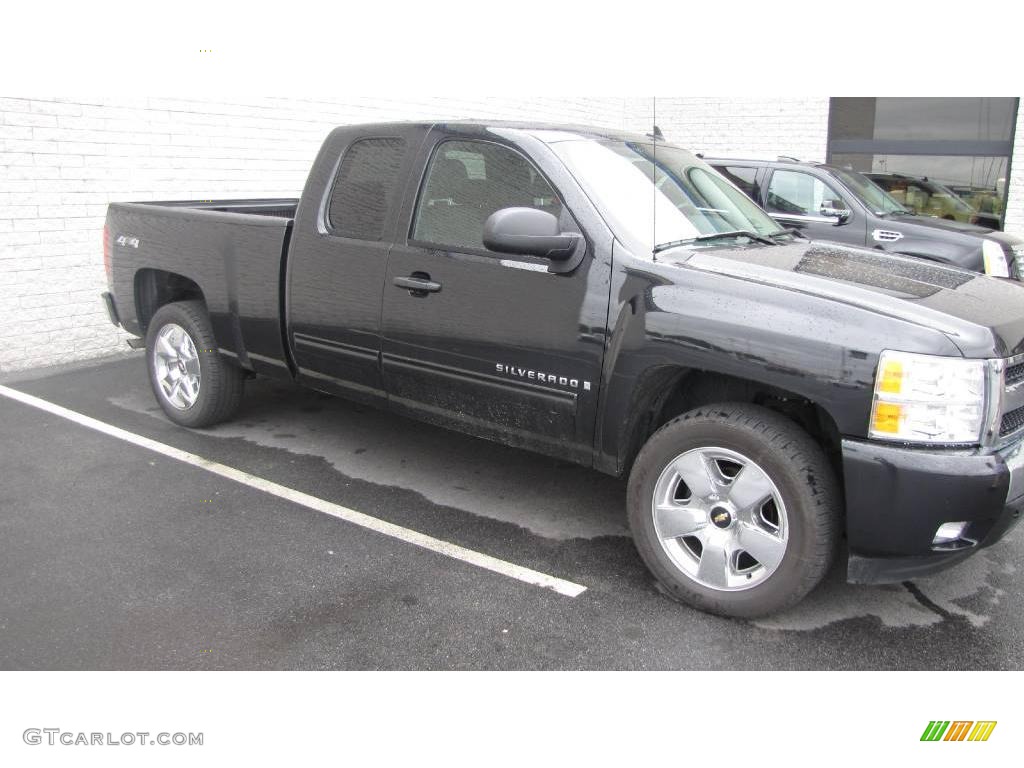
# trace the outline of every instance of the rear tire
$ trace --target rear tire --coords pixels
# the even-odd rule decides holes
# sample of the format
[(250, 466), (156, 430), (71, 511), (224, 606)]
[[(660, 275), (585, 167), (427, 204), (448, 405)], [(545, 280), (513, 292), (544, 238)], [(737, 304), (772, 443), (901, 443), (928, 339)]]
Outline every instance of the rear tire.
[(836, 477), (822, 449), (796, 424), (770, 410), (749, 403), (711, 405), (688, 412), (667, 423), (650, 438), (639, 453), (629, 479), (627, 499), (630, 524), (638, 552), (668, 596), (704, 611), (730, 617), (751, 618), (779, 611), (798, 603), (822, 580), (833, 560), (840, 530), (841, 498)]
[(236, 412), (240, 404), (244, 387), (244, 371), (219, 353), (204, 304), (200, 301), (185, 301), (164, 305), (154, 315), (149, 324), (146, 340), (147, 360), (150, 380), (156, 399), (169, 419), (180, 425), (193, 428), (207, 427), (228, 419)]

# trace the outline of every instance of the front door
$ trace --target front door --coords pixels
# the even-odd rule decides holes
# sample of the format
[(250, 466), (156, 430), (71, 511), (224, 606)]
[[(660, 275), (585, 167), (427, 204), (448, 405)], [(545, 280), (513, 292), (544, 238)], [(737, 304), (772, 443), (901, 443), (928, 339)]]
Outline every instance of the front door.
[(553, 273), (550, 262), (539, 258), (501, 254), (486, 250), (481, 239), (485, 222), (492, 212), (511, 206), (537, 207), (556, 215), (563, 231), (582, 232), (546, 177), (523, 154), (509, 146), (483, 140), (437, 136), (426, 150), (430, 163), (411, 210), (408, 242), (397, 242), (390, 255), (384, 295), (382, 355), (384, 380), (393, 409), (470, 433), (584, 463), (590, 463), (604, 342), (610, 263), (589, 253), (568, 273)]
[(865, 244), (865, 222), (863, 216), (839, 193), (829, 184), (813, 175), (802, 171), (776, 169), (771, 174), (765, 194), (765, 209), (781, 226), (794, 228), (812, 240), (832, 241), (861, 246)]

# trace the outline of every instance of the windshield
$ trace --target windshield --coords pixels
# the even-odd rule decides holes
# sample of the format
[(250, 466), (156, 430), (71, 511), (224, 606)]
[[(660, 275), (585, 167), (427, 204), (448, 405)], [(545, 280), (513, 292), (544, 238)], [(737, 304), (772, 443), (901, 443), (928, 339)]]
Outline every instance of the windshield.
[(687, 151), (675, 147), (627, 141), (578, 140), (555, 143), (551, 145), (618, 234), (649, 250), (660, 244), (695, 241), (707, 235), (748, 232), (756, 236), (776, 235), (785, 231), (741, 191)]
[(956, 212), (967, 215), (976, 213), (976, 210), (950, 189), (942, 184), (925, 180), (915, 183), (926, 189), (931, 196), (939, 202), (937, 207), (951, 209)]
[(898, 213), (909, 213), (910, 211), (902, 205), (875, 183), (861, 173), (851, 171), (832, 169), (831, 172), (838, 178), (867, 206), (875, 213), (879, 215)]

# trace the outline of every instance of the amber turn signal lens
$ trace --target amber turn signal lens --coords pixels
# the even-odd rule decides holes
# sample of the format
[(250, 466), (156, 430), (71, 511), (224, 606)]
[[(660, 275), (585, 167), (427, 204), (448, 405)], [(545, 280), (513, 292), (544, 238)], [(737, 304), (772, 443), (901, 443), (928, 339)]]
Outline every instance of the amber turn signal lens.
[(876, 403), (873, 415), (873, 429), (877, 432), (891, 434), (895, 434), (899, 432), (899, 424), (902, 413), (902, 406), (898, 404), (879, 402)]
[(889, 359), (885, 361), (878, 385), (878, 390), (887, 393), (900, 393), (902, 388), (903, 372), (903, 367), (901, 361)]

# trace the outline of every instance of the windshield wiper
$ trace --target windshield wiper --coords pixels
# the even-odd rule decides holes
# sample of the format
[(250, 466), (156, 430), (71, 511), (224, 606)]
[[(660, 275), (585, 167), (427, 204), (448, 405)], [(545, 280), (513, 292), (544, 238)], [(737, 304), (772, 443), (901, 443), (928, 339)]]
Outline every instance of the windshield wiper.
[(694, 239), (698, 242), (702, 242), (730, 237), (744, 237), (759, 242), (770, 245), (775, 245), (774, 241), (768, 237), (746, 230), (734, 230), (736, 231), (718, 232), (700, 236)]
[(769, 245), (776, 245), (775, 241), (765, 236), (760, 235), (756, 233), (744, 230), (738, 230), (734, 231), (719, 232), (707, 234), (692, 238), (672, 241), (656, 245), (652, 252), (656, 254), (666, 250), (684, 245), (732, 237), (745, 237), (749, 239)]
[(694, 239), (698, 242), (702, 242), (731, 237), (744, 237), (759, 242), (770, 245), (775, 245), (774, 241), (768, 237), (746, 230), (734, 230), (736, 231), (718, 232), (700, 236)]
[(689, 244), (690, 244), (694, 241), (693, 237), (692, 238), (684, 239), (665, 242), (654, 246), (653, 251), (656, 254), (669, 249)]

